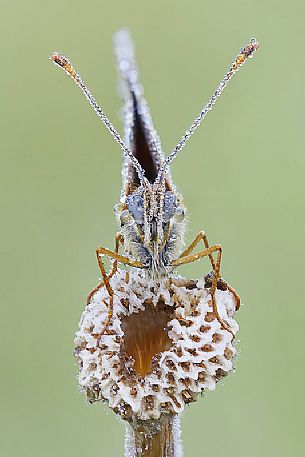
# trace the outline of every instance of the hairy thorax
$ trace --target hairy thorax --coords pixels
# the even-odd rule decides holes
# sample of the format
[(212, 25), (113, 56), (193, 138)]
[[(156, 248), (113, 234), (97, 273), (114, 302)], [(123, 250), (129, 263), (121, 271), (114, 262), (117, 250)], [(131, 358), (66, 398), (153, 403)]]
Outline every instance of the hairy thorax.
[[(137, 228), (135, 224), (128, 226), (122, 226), (120, 232), (124, 239), (124, 250), (126, 255), (140, 262), (144, 265), (144, 271), (147, 271), (148, 276), (157, 277), (164, 276), (174, 269), (171, 265), (172, 261), (179, 257), (182, 251), (184, 245), (185, 223), (177, 223), (173, 222), (170, 227), (167, 238), (161, 244), (150, 240), (145, 244), (145, 237), (139, 235)], [(165, 233), (167, 233), (168, 227), (165, 227)]]

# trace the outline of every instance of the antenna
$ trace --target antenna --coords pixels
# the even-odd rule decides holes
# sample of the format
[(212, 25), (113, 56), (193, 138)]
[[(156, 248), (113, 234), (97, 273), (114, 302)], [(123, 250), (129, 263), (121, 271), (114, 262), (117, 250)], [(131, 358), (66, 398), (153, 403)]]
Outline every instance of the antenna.
[(58, 52), (54, 52), (50, 58), (53, 62), (64, 70), (73, 79), (93, 108), (99, 118), (109, 131), (113, 137), (120, 146), (125, 156), (127, 156), (131, 161), (136, 170), (142, 185), (146, 180), (144, 172), (139, 162), (126, 145), (119, 134), (104, 113), (97, 103), (90, 91), (86, 86), (82, 80), (80, 76), (75, 70), (73, 66), (67, 58)]
[(258, 49), (259, 45), (254, 37), (246, 46), (242, 48), (223, 79), (219, 84), (208, 103), (206, 104), (188, 129), (181, 138), (175, 147), (166, 158), (163, 165), (159, 171), (156, 181), (160, 181), (162, 179), (162, 175), (166, 174), (169, 165), (176, 156), (178, 152), (182, 150), (186, 143), (201, 123), (208, 113), (213, 107), (216, 102), (231, 79), (247, 59), (253, 57), (254, 52)]

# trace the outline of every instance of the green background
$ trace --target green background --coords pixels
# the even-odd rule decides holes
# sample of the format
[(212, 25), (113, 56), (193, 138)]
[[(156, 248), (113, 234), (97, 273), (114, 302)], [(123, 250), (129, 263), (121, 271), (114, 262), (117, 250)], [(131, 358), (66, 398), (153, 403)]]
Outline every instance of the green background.
[[(87, 292), (97, 283), (98, 273), (94, 251), (100, 245), (112, 248), (116, 226), (112, 208), (119, 198), (121, 155), (119, 149), (71, 81), (47, 59), (55, 49), (69, 56), (113, 122), (123, 131), (119, 116), (120, 101), (116, 93), (117, 77), (112, 54), (112, 35), (119, 27), (129, 27), (136, 43), (138, 64), (152, 114), (166, 153), (174, 146), (224, 74), (239, 48), (253, 35), (261, 42), (261, 48), (239, 73), (172, 167), (174, 180), (184, 196), (190, 221), (188, 235), (189, 242), (203, 228), (212, 243), (221, 242), (224, 250), (222, 274), (239, 292), (245, 304), (238, 315), (240, 348), (236, 372), (214, 391), (187, 409), (183, 417), (183, 436), (186, 456), (275, 456), (302, 455), (304, 451), (304, 264), (304, 154), (305, 4), (302, 0), (282, 1), (139, 1), (2, 1), (1, 6), (1, 190), (1, 346), (0, 455), (4, 457), (87, 457), (123, 455), (124, 426), (104, 405), (87, 406), (77, 387), (77, 371), (72, 355), (74, 335)], [(210, 270), (206, 261), (185, 268), (184, 273), (192, 277), (201, 275)]]

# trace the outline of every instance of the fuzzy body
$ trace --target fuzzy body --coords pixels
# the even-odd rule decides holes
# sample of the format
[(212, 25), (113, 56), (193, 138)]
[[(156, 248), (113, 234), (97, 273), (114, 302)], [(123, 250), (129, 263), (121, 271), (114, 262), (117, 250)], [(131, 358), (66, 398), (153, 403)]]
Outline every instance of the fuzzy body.
[[(184, 243), (184, 237), (186, 225), (183, 216), (183, 220), (177, 221), (174, 216), (168, 220), (161, 219), (166, 210), (165, 204), (163, 211), (155, 214), (152, 218), (154, 222), (147, 223), (144, 218), (136, 222), (131, 212), (127, 222), (122, 222), (121, 216), (128, 206), (125, 198), (125, 203), (118, 204), (116, 208), (118, 222), (120, 226), (120, 233), (124, 239), (124, 250), (125, 254), (142, 263), (146, 272), (150, 275), (155, 277), (168, 275), (173, 269), (171, 262), (181, 254)], [(161, 226), (161, 237), (157, 229), (159, 223)], [(178, 208), (182, 208), (182, 204)]]

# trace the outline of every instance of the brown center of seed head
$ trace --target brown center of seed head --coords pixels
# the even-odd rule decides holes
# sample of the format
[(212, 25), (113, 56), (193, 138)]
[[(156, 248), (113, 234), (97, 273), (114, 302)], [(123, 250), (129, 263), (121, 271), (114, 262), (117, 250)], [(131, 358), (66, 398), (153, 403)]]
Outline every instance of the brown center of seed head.
[(155, 356), (164, 351), (169, 350), (173, 343), (168, 334), (167, 324), (172, 318), (172, 308), (164, 305), (164, 303), (160, 303), (156, 306), (150, 303), (146, 303), (145, 310), (127, 316), (122, 319), (122, 328), (124, 335), (123, 352), (134, 359), (134, 370), (141, 376), (145, 376), (152, 370), (152, 363)]

